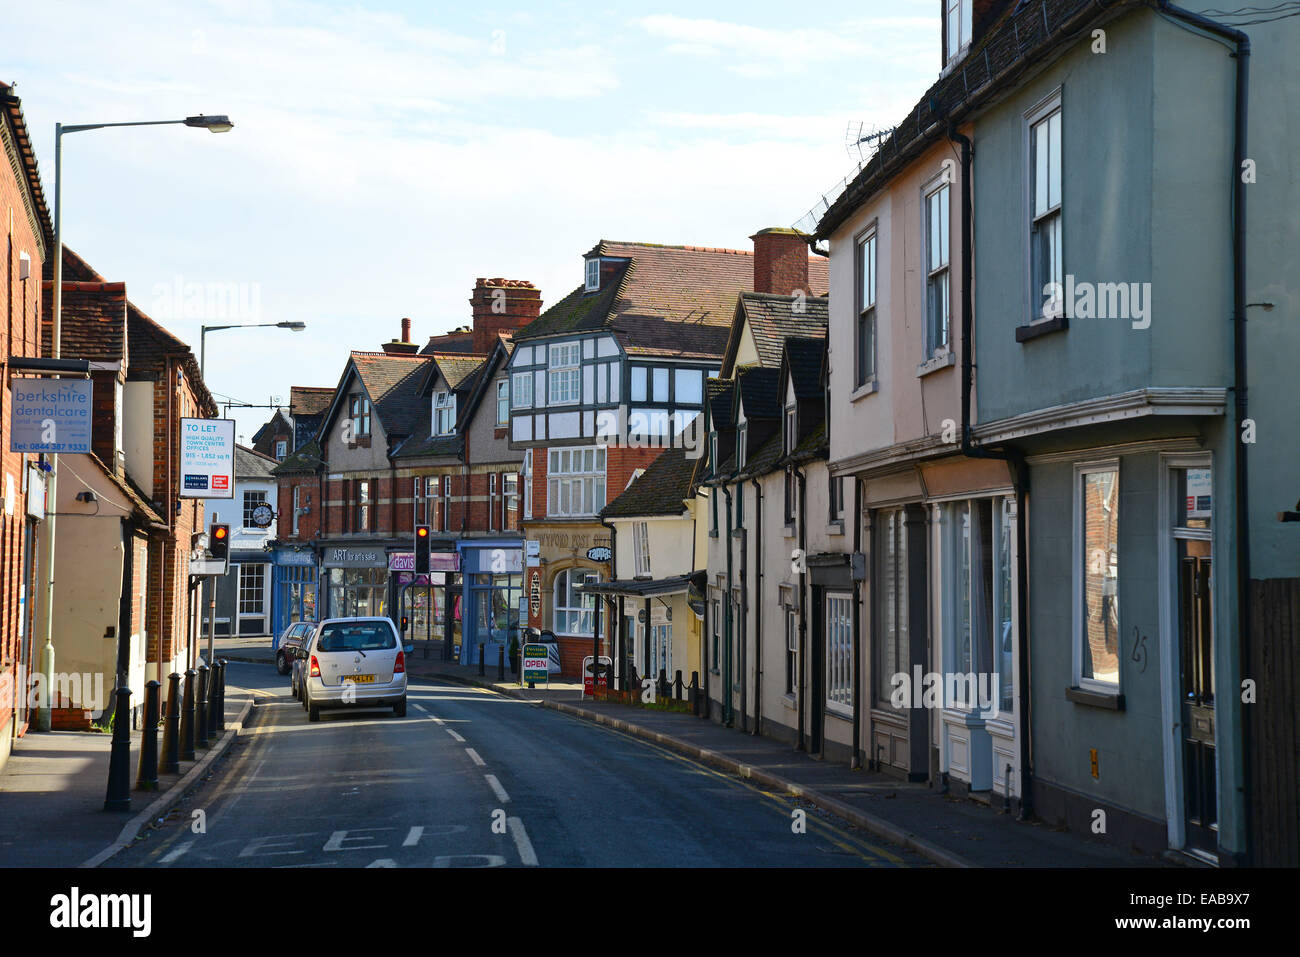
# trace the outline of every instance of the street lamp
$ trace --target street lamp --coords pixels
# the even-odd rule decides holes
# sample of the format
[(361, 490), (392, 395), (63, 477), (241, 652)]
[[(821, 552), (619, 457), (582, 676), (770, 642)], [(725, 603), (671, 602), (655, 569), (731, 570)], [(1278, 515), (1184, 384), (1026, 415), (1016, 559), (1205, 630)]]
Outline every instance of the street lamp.
[[(226, 132), (234, 127), (227, 115), (205, 116), (201, 114), (178, 120), (67, 125), (56, 123), (55, 136), (55, 189), (54, 232), (52, 360), (61, 359), (61, 317), (63, 261), (62, 252), (61, 217), (62, 209), (61, 194), (62, 138), (64, 134), (108, 128), (165, 125), (181, 125), (207, 129), (215, 133)], [(46, 515), (48, 542), (46, 553), (46, 606), (45, 639), (42, 651), (42, 669), (45, 685), (44, 703), (38, 708), (37, 725), (40, 731), (50, 731), (52, 718), (50, 692), (53, 687), (54, 651), (52, 640), (54, 605), (55, 536), (57, 513), (57, 454), (52, 454), (47, 498), (53, 505)]]
[(304, 331), (307, 325), (300, 321), (282, 321), (274, 323), (256, 323), (223, 325), (201, 326), (201, 337), (200, 366), (201, 376), (205, 376), (205, 344), (207, 332), (238, 328), (275, 327), (289, 329), (295, 331)]

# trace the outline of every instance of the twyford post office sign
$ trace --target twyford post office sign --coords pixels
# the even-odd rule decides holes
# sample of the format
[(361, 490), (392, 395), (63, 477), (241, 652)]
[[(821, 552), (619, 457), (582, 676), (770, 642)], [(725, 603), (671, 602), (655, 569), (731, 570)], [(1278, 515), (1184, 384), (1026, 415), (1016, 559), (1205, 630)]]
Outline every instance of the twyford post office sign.
[(182, 479), (179, 496), (191, 498), (234, 498), (233, 482), (235, 445), (235, 419), (224, 419), (181, 418), (180, 467)]
[(14, 378), (11, 382), (11, 422), (9, 451), (16, 452), (58, 454), (90, 453), (93, 415), (91, 380), (66, 380)]

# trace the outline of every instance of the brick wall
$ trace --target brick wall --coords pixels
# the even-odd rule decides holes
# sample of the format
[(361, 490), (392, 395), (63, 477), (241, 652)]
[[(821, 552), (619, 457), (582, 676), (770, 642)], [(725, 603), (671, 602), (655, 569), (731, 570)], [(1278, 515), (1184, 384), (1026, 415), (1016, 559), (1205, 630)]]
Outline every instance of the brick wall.
[[(492, 463), (471, 468), (468, 472), (461, 466), (422, 469), (416, 474), (379, 474), (359, 472), (327, 481), (325, 534), (329, 537), (352, 534), (374, 537), (399, 537), (413, 535), (415, 523), (429, 524), (437, 531), (474, 533), (518, 531), (522, 504), (522, 476), (519, 480), (520, 496), (513, 528), (502, 529), (503, 477), (508, 474), (519, 475), (517, 463)], [(366, 529), (355, 528), (357, 518), (358, 482), (369, 482), (369, 523)], [(424, 484), (429, 477), (437, 479), (440, 493), (433, 501), (433, 514), (426, 513)], [(283, 496), (292, 494), (290, 486), (282, 490), (281, 507), (290, 508)], [(441, 494), (448, 477), (450, 481), (450, 496)], [(493, 520), (489, 529), (488, 510), (493, 509)], [(491, 497), (494, 477), (497, 495)], [(420, 482), (418, 494), (415, 483)]]
[[(317, 538), (321, 527), (323, 504), (320, 500), (320, 481), (317, 475), (293, 475), (278, 479), (277, 502), (277, 539), (310, 542)], [(296, 536), (293, 531), (294, 488), (299, 489), (299, 506), (309, 509), (309, 513), (298, 516), (298, 531)]]

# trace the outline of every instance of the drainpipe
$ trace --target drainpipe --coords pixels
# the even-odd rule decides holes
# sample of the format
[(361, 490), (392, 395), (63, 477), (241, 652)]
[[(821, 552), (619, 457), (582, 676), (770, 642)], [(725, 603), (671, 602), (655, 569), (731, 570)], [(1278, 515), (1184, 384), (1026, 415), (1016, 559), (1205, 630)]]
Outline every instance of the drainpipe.
[(794, 468), (798, 483), (799, 513), (799, 536), (800, 572), (798, 658), (799, 664), (799, 680), (797, 689), (796, 702), (798, 713), (797, 750), (806, 750), (805, 694), (806, 678), (807, 615), (806, 526), (806, 476), (801, 468)]
[[(1242, 173), (1246, 152), (1249, 104), (1249, 63), (1251, 44), (1247, 34), (1225, 24), (1159, 0), (1161, 12), (1231, 42), (1235, 47), (1236, 77), (1232, 181), (1233, 233), (1232, 243), (1233, 275), (1234, 375), (1235, 418), (1233, 429), (1239, 429), (1249, 416), (1247, 399), (1246, 274), (1247, 261), (1246, 242), (1247, 205)], [(1234, 440), (1237, 619), (1239, 667), (1244, 674), (1251, 662), (1250, 569), (1250, 541), (1247, 456), (1248, 446), (1237, 436)], [(1242, 808), (1251, 808), (1251, 757), (1252, 735), (1250, 708), (1241, 708)], [(1245, 839), (1243, 862), (1249, 866), (1252, 856), (1252, 817), (1248, 813), (1243, 816)]]
[(763, 613), (762, 602), (764, 573), (763, 572), (762, 549), (763, 545), (762, 508), (763, 501), (762, 488), (758, 478), (750, 479), (755, 489), (756, 534), (755, 539), (755, 594), (758, 598), (757, 602), (758, 612), (755, 617), (755, 672), (754, 719), (753, 735), (761, 735), (761, 698), (763, 669), (762, 646), (762, 627)]
[(973, 146), (970, 139), (950, 124), (948, 134), (950, 140), (960, 145), (962, 168), (961, 198), (962, 218), (961, 243), (962, 282), (961, 295), (961, 416), (961, 454), (967, 457), (1001, 460), (1011, 464), (1017, 507), (1017, 597), (1018, 666), (1020, 677), (1020, 718), (1017, 733), (1021, 751), (1019, 792), (1021, 801), (1019, 819), (1026, 820), (1031, 812), (1031, 695), (1028, 608), (1028, 567), (1026, 521), (1026, 507), (1029, 488), (1029, 472), (1023, 451), (1013, 445), (996, 451), (974, 445), (971, 438), (971, 405), (973, 382), (973, 310), (972, 291), (973, 255), (972, 172)]
[[(738, 659), (740, 682), (740, 707), (741, 731), (748, 731), (747, 689), (748, 685), (747, 674), (747, 650), (748, 614), (749, 608), (748, 589), (744, 587), (748, 581), (748, 530), (741, 525), (737, 530), (740, 543), (740, 571), (739, 580), (742, 584), (741, 593), (740, 623), (736, 631), (736, 652)], [(739, 484), (743, 488), (743, 480)]]
[[(861, 583), (853, 580), (853, 600), (851, 612), (851, 623), (853, 666), (853, 719), (852, 742), (852, 769), (862, 768), (861, 753), (861, 730), (862, 668), (860, 632), (860, 617)], [(854, 525), (853, 542), (854, 555), (862, 553), (861, 483), (855, 475), (853, 479), (853, 493), (854, 497), (853, 518)]]
[(732, 698), (731, 675), (731, 643), (733, 623), (732, 616), (733, 562), (732, 535), (732, 496), (728, 485), (722, 484), (722, 488), (726, 502), (726, 579), (727, 585), (724, 599), (723, 666), (721, 679), (721, 689), (724, 694), (722, 702), (722, 723), (730, 727), (733, 717), (731, 711)]

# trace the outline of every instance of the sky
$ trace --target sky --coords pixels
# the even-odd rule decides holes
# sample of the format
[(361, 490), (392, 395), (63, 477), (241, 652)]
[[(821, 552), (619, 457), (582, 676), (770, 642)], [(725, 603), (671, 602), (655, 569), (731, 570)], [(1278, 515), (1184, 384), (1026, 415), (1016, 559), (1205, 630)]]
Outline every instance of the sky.
[[(126, 282), (130, 300), (198, 351), (201, 324), (302, 321), (306, 332), (269, 328), (208, 333), (205, 378), (213, 393), (250, 404), (288, 403), (290, 385), (334, 386), (352, 349), (376, 350), (411, 317), (415, 342), (470, 322), (468, 298), (478, 276), (531, 280), (549, 305), (583, 282), (581, 255), (601, 239), (750, 249), (749, 236), (763, 227), (795, 225), (859, 163), (848, 131), (887, 129), (902, 119), (939, 73), (939, 20), (933, 0), (788, 3), (546, 3), (545, 8), (497, 3), (180, 0), (176, 3), (42, 0), (8, 9), (0, 78), (16, 84), (51, 203), (54, 191), (54, 125), (172, 119), (200, 113), (229, 115), (236, 127), (225, 135), (179, 126), (81, 132), (63, 137), (63, 240), (109, 280)], [(246, 444), (271, 409), (231, 409)]]

